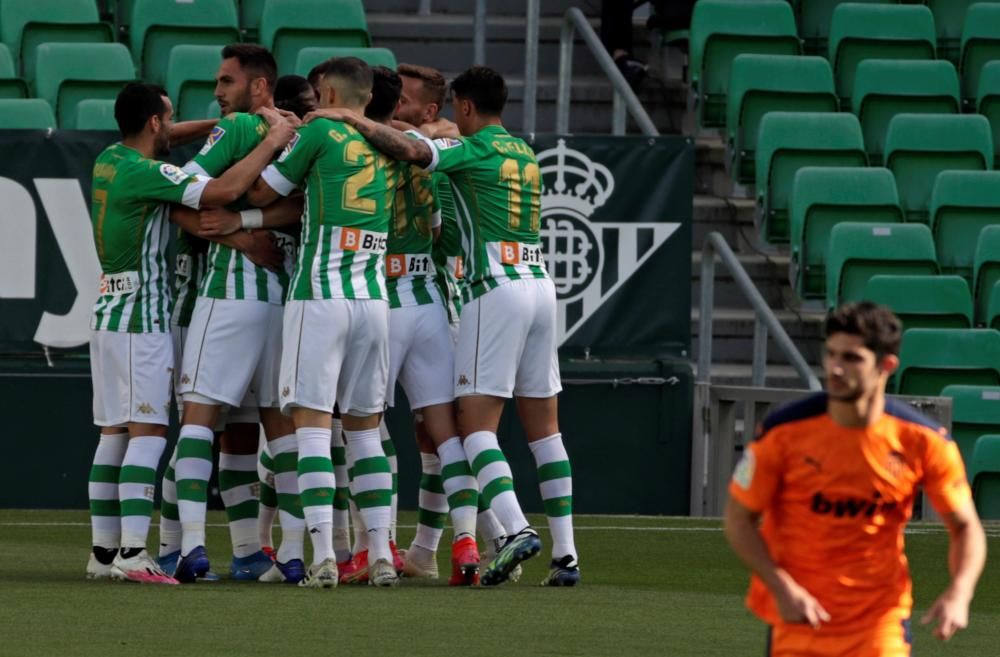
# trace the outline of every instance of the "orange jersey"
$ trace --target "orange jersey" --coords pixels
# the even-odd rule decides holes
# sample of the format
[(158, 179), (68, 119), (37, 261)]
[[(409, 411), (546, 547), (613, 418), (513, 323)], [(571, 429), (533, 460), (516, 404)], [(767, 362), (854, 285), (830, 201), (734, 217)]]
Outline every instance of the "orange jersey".
[[(734, 473), (728, 493), (749, 510), (763, 513), (761, 532), (773, 559), (822, 604), (832, 617), (822, 630), (848, 632), (872, 626), (892, 610), (904, 610), (908, 616), (912, 604), (910, 576), (904, 550), (904, 532), (918, 487), (922, 485), (939, 514), (955, 512), (972, 498), (960, 454), (944, 428), (902, 403), (887, 399), (883, 416), (869, 427), (849, 428), (836, 424), (828, 413), (826, 393), (819, 393), (774, 411), (765, 421), (759, 439), (749, 446)], [(782, 622), (774, 600), (766, 586), (754, 575), (747, 599), (748, 608), (771, 625)]]

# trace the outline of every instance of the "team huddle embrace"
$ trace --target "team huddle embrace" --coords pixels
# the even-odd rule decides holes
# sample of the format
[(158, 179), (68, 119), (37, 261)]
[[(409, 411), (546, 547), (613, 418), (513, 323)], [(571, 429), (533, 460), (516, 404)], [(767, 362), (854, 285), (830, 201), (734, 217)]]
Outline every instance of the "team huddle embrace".
[[(508, 91), (500, 74), (473, 66), (450, 84), (455, 123), (439, 118), (448, 85), (434, 69), (403, 64), (396, 72), (349, 57), (327, 60), (308, 79), (278, 76), (274, 59), (262, 46), (238, 44), (224, 48), (215, 91), (224, 117), (218, 121), (173, 123), (171, 102), (159, 87), (131, 83), (120, 93), (114, 109), (123, 139), (100, 154), (94, 167), (91, 215), (102, 272), (91, 344), (95, 423), (102, 429), (89, 481), (93, 538), (86, 576), (166, 584), (216, 579), (206, 549), (206, 510), (215, 439), (219, 438), (218, 480), (232, 539), (231, 578), (325, 588), (348, 582), (394, 587), (401, 576), (438, 577), (436, 552), (448, 517), (453, 528), (449, 585), (496, 585), (519, 577), (521, 563), (541, 552), (541, 540), (521, 510), (496, 432), (506, 399), (514, 398), (535, 462), (552, 540), (551, 567), (543, 585), (572, 586), (581, 580), (573, 534), (571, 469), (557, 421), (557, 395), (561, 388), (556, 348), (555, 291), (540, 254), (540, 170), (530, 146), (506, 132), (500, 119)], [(417, 533), (408, 550), (396, 549), (396, 458), (382, 415), (399, 383), (410, 403), (422, 465)], [(155, 481), (174, 399), (183, 425), (162, 482)], [(181, 169), (160, 161), (171, 145), (206, 137), (200, 152)], [(145, 550), (158, 482), (162, 492), (158, 557)], [(277, 550), (270, 539), (275, 516), (282, 531)], [(176, 252), (172, 278), (168, 267), (168, 242)], [(305, 533), (311, 541), (311, 563), (305, 558)]]

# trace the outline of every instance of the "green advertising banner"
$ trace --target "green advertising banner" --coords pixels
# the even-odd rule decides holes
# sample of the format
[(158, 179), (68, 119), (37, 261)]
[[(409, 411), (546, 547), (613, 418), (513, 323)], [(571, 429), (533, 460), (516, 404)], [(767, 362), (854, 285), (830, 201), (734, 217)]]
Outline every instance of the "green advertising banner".
[[(564, 356), (640, 357), (686, 356), (690, 341), (690, 254), (694, 159), (693, 145), (683, 138), (537, 136), (532, 141), (543, 176), (542, 236), (546, 262), (557, 287), (560, 342)], [(0, 131), (0, 212), (4, 218), (0, 252), (0, 353), (37, 353), (44, 347), (78, 350), (88, 342), (90, 314), (96, 296), (99, 267), (91, 236), (89, 202), (92, 163), (99, 152), (116, 137), (113, 133), (73, 131)], [(182, 165), (197, 148), (197, 144), (174, 152), (169, 160)]]

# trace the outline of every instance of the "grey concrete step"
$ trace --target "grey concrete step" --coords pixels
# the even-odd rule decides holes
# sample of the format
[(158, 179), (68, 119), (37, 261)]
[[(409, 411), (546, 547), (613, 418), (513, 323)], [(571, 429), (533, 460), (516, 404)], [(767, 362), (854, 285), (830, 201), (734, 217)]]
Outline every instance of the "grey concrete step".
[[(772, 308), (793, 308), (799, 305), (787, 283), (789, 256), (785, 254), (736, 253), (738, 260), (748, 275), (753, 280), (766, 303)], [(730, 272), (717, 258), (715, 270), (714, 308), (722, 308), (751, 309)], [(701, 249), (692, 252), (692, 307), (698, 307), (700, 303), (701, 263)]]
[[(369, 20), (380, 13), (394, 13), (415, 15), (421, 4), (420, 0), (365, 0), (364, 4)], [(579, 0), (541, 0), (539, 4), (540, 16), (562, 16), (569, 7), (576, 6), (589, 15), (597, 14), (600, 6), (596, 3)], [(499, 2), (494, 1), (487, 3), (488, 16), (525, 16), (527, 9), (527, 0), (506, 0)], [(443, 14), (470, 14), (473, 10), (474, 4), (473, 0), (431, 0), (430, 5), (432, 15)]]
[[(725, 363), (748, 364), (752, 362), (754, 314), (751, 310), (728, 308), (716, 308), (713, 314), (713, 338), (712, 343), (713, 361)], [(820, 364), (822, 357), (824, 313), (818, 312), (796, 312), (783, 308), (775, 313), (782, 326), (806, 361), (811, 364)], [(768, 342), (768, 363), (788, 365), (789, 361), (772, 337)], [(692, 354), (698, 354), (700, 310), (694, 309), (692, 313)]]
[[(712, 384), (727, 385), (750, 385), (752, 371), (752, 367), (746, 364), (724, 363), (713, 363), (711, 380)], [(807, 390), (806, 385), (791, 366), (785, 365), (769, 365), (766, 374), (766, 386), (771, 387)], [(813, 371), (822, 383), (823, 380), (821, 367), (812, 367)], [(697, 371), (696, 362), (692, 368)]]
[(756, 206), (753, 201), (745, 199), (736, 199), (700, 194), (696, 194), (693, 203), (692, 248), (700, 251), (707, 235), (711, 232), (720, 232), (731, 247), (737, 252), (749, 252), (753, 250), (755, 232), (753, 218)]

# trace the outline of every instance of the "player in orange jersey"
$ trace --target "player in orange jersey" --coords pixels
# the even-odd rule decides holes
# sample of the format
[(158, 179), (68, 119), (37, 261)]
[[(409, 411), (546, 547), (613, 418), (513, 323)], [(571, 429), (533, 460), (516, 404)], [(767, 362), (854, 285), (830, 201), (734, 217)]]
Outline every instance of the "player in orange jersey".
[(747, 605), (769, 625), (769, 657), (910, 657), (911, 651), (910, 615), (912, 606), (911, 581), (904, 551), (904, 529), (921, 485), (949, 530), (951, 582), (921, 622), (937, 622), (934, 635), (945, 640), (967, 625), (969, 605), (985, 560), (985, 536), (974, 507), (959, 452), (944, 428), (901, 403), (884, 398), (887, 379), (897, 367), (901, 332), (899, 320), (886, 308), (865, 302), (842, 306), (827, 319), (824, 364), (827, 389), (769, 414), (734, 472), (724, 526), (731, 548), (753, 571)]

